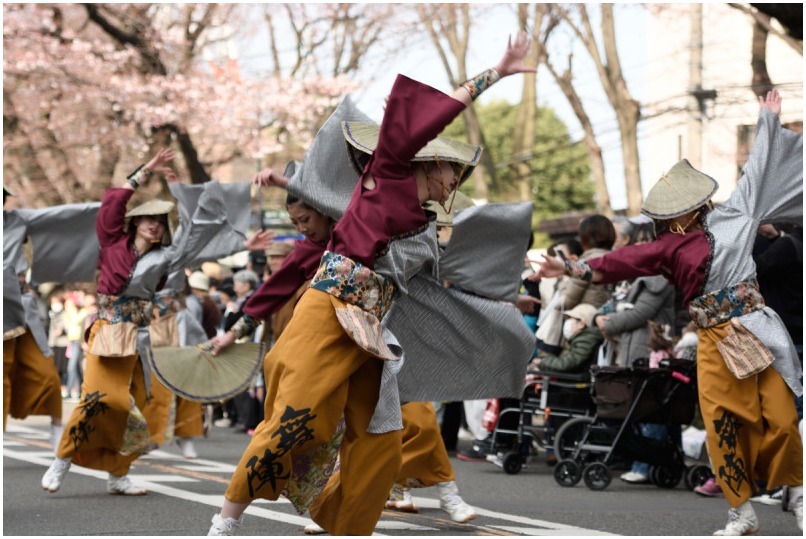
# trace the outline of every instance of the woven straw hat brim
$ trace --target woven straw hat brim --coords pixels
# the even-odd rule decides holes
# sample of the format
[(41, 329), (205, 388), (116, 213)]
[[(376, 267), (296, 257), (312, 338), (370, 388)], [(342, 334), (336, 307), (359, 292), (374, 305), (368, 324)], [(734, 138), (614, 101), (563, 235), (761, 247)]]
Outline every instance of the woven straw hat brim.
[(147, 216), (168, 214), (173, 209), (175, 205), (173, 202), (162, 200), (151, 200), (140, 205), (127, 212), (125, 216), (127, 218), (138, 216)]
[[(428, 142), (415, 156), (411, 161), (418, 162), (426, 162), (438, 160), (456, 163), (465, 167), (460, 183), (467, 179), (479, 161), (483, 148), (438, 135), (436, 138)], [(348, 148), (352, 164), (359, 173), (364, 172), (361, 168), (361, 161), (355, 152), (371, 155), (377, 147), (380, 127), (373, 123), (344, 121), (342, 125), (345, 139), (348, 143)]]
[(201, 346), (179, 347), (158, 347), (153, 349), (152, 365), (155, 374), (161, 383), (174, 393), (188, 400), (199, 402), (213, 402), (230, 398), (246, 390), (263, 365), (263, 345), (258, 343), (239, 343), (231, 345), (215, 356)]
[(665, 220), (683, 215), (704, 205), (710, 200), (718, 188), (718, 183), (711, 177), (693, 168), (687, 160), (682, 160), (675, 165), (657, 181), (648, 194), (644, 202), (641, 213), (654, 219)]

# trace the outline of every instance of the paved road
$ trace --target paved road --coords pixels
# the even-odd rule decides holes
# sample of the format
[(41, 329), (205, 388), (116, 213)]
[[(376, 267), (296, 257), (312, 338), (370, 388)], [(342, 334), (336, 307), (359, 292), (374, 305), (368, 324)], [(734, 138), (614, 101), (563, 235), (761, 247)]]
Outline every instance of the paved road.
[[(41, 476), (53, 458), (47, 438), (49, 428), (44, 418), (33, 417), (21, 422), (10, 419), (3, 446), (3, 535), (204, 535), (211, 517), (220, 507), (230, 474), (247, 443), (247, 436), (220, 427), (196, 444), (200, 459), (189, 461), (182, 458), (176, 446), (168, 445), (137, 460), (132, 469), (131, 478), (150, 489), (147, 496), (132, 498), (106, 495), (106, 474), (73, 465), (61, 490), (51, 495), (40, 488)], [(725, 500), (702, 498), (680, 486), (670, 491), (646, 485), (629, 485), (616, 480), (604, 491), (594, 492), (585, 487), (561, 488), (553, 480), (550, 468), (539, 457), (517, 475), (508, 475), (491, 463), (470, 463), (452, 458), (462, 496), (477, 509), (480, 517), (466, 525), (453, 524), (439, 508), (435, 489), (417, 489), (414, 498), (422, 511), (412, 516), (385, 511), (376, 529), (376, 535), (425, 536), (489, 535), (569, 536), (614, 535), (666, 536), (673, 535), (707, 535), (724, 524), (727, 514)], [(298, 516), (288, 502), (259, 502), (248, 509), (241, 535), (302, 536), (302, 528), (311, 521), (306, 515)], [(783, 513), (779, 507), (755, 505), (762, 526), (759, 535), (802, 535), (790, 513)]]

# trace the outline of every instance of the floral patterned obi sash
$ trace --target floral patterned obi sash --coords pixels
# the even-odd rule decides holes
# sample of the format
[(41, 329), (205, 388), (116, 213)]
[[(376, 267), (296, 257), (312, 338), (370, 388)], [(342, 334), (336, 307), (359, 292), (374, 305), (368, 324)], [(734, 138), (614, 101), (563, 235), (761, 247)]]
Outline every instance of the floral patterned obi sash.
[(325, 292), (375, 316), (378, 320), (382, 320), (391, 307), (396, 290), (395, 285), (389, 280), (383, 277), (372, 270), (342, 255), (327, 251), (323, 255), (319, 268), (309, 287)]
[(148, 299), (144, 299), (122, 296), (117, 296), (99, 293), (97, 302), (98, 310), (97, 317), (101, 320), (105, 320), (113, 324), (123, 322), (129, 322), (139, 327), (145, 327), (149, 325), (151, 321), (153, 308), (153, 302)]
[(729, 320), (764, 308), (765, 302), (759, 290), (757, 280), (743, 281), (714, 292), (700, 296), (691, 301), (689, 307), (689, 312), (693, 320), (699, 328), (705, 328), (712, 327)]

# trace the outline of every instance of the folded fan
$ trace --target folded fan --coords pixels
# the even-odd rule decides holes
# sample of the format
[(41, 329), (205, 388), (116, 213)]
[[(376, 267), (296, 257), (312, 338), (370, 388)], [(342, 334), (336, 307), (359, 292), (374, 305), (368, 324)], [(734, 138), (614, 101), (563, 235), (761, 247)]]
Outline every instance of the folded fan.
[(188, 400), (202, 402), (213, 402), (231, 398), (247, 389), (262, 366), (263, 350), (263, 343), (243, 343), (233, 344), (214, 356), (211, 348), (205, 343), (187, 347), (157, 347), (152, 350), (152, 362), (153, 371), (160, 382), (172, 392)]

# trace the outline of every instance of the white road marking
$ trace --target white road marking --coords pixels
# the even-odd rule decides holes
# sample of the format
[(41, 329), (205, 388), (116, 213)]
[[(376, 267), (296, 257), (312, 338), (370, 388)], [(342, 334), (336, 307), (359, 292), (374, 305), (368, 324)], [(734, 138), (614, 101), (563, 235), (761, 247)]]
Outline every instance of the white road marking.
[[(536, 536), (615, 535), (605, 532), (488, 510), (474, 506), (476, 514), (500, 521), (507, 521), (521, 526), (502, 525), (486, 522), (484, 528), (493, 528), (512, 533)], [(131, 477), (140, 485), (153, 492), (183, 500), (220, 508), (224, 500), (223, 495), (209, 495), (196, 493), (169, 486), (164, 483), (199, 482), (196, 478), (169, 474), (140, 474), (132, 473)], [(281, 498), (276, 501), (258, 500), (247, 508), (246, 513), (253, 516), (303, 527), (312, 523), (310, 518), (272, 510), (259, 505), (289, 504), (288, 500)], [(17, 442), (4, 440), (3, 447), (4, 457), (49, 467), (54, 455), (49, 451), (18, 451), (10, 448), (27, 445)], [(199, 459), (193, 461), (194, 465), (171, 465), (190, 471), (232, 473), (234, 466), (214, 461)], [(438, 531), (438, 529), (397, 520), (380, 520), (375, 529), (405, 531)], [(17, 425), (9, 425), (7, 432), (38, 440), (42, 431)], [(108, 473), (73, 465), (68, 472), (105, 480)], [(143, 457), (150, 460), (172, 460), (188, 462), (184, 457), (163, 451), (157, 450)], [(416, 504), (422, 508), (439, 509), (439, 500), (415, 496)], [(469, 532), (476, 527), (471, 523), (466, 525)], [(384, 535), (376, 532), (372, 535)]]
[[(582, 528), (568, 529), (557, 529), (533, 528), (510, 526), (489, 525), (487, 527), (499, 529), (520, 535), (533, 536), (569, 536), (576, 537), (582, 535)], [(584, 535), (614, 535), (604, 532), (600, 532), (589, 530), (584, 530)]]

